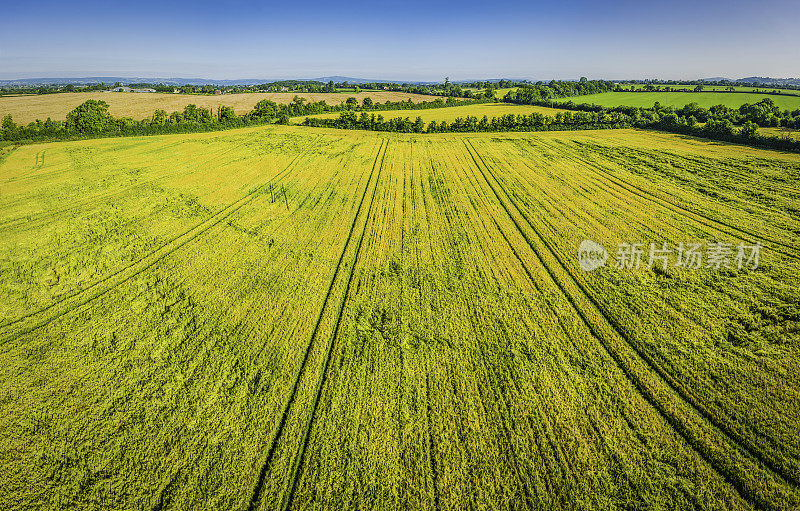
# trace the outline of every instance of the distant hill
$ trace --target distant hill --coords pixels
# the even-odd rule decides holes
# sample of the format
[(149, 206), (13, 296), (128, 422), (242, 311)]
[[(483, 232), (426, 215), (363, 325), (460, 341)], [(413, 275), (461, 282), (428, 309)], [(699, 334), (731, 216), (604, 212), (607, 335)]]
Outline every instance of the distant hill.
[(173, 85), (177, 86), (190, 84), (195, 85), (253, 85), (275, 80), (255, 79), (219, 80), (196, 78), (150, 78), (130, 77), (108, 76), (98, 76), (96, 77), (60, 78), (28, 78), (22, 79), (0, 80), (0, 85), (38, 85), (71, 84), (78, 85), (100, 83), (113, 84), (117, 82), (126, 84), (141, 83), (150, 83), (155, 84), (162, 83), (166, 85)]
[[(0, 85), (23, 86), (48, 85), (64, 85), (68, 84), (79, 85), (99, 83), (112, 84), (119, 82), (125, 84), (144, 83), (172, 85), (174, 86), (189, 85), (254, 85), (279, 81), (286, 79), (242, 79), (222, 80), (199, 78), (153, 78), (106, 76), (67, 78), (63, 77), (43, 78), (26, 78), (6, 80), (0, 80)], [(346, 81), (352, 84), (379, 82), (398, 83), (434, 83), (426, 82), (368, 79), (340, 76), (328, 76), (316, 78), (298, 78), (297, 81), (317, 81), (325, 83), (332, 80), (337, 83)]]

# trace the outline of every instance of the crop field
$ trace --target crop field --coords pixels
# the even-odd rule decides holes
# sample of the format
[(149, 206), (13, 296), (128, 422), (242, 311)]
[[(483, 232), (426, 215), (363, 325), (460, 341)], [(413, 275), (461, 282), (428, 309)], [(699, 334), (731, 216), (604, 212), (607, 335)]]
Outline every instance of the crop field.
[[(553, 116), (558, 112), (567, 112), (568, 110), (530, 105), (517, 105), (505, 103), (481, 103), (479, 104), (415, 110), (404, 109), (367, 112), (369, 114), (381, 115), (386, 119), (398, 117), (407, 118), (413, 120), (420, 116), (426, 124), (432, 121), (440, 122), (444, 121), (451, 122), (460, 117), (474, 116), (480, 118), (486, 115), (489, 119), (509, 114), (522, 115), (529, 115), (533, 113), (539, 113), (546, 116)], [(336, 118), (340, 115), (338, 111), (324, 114), (311, 115), (306, 117), (321, 118)], [(292, 118), (293, 123), (301, 124), (305, 117)]]
[[(800, 156), (659, 133), (631, 130), (535, 133), (413, 135), (271, 126), (212, 133), (93, 140), (22, 146), (4, 155), (0, 167), (0, 507), (6, 510), (39, 509), (413, 509), (654, 509), (800, 509), (800, 205)], [(580, 270), (576, 249), (584, 238), (599, 242), (613, 254), (619, 243), (744, 242), (763, 246), (757, 270), (676, 268)]]
[(438, 98), (433, 96), (399, 92), (383, 91), (362, 91), (358, 93), (295, 93), (291, 92), (271, 93), (250, 93), (215, 95), (195, 95), (158, 93), (92, 92), (0, 97), (0, 118), (10, 113), (16, 122), (26, 124), (37, 119), (44, 121), (49, 117), (54, 120), (64, 120), (68, 112), (89, 99), (106, 101), (109, 105), (109, 112), (115, 117), (130, 117), (139, 120), (151, 117), (156, 109), (164, 109), (168, 114), (174, 111), (182, 111), (187, 104), (194, 104), (200, 107), (215, 109), (219, 106), (231, 106), (238, 115), (249, 112), (257, 102), (263, 99), (269, 99), (277, 103), (287, 104), (292, 102), (295, 96), (301, 96), (312, 102), (325, 100), (329, 105), (337, 105), (345, 102), (348, 97), (355, 97), (361, 103), (365, 97), (369, 97), (376, 102), (411, 100), (415, 102), (433, 101)]
[(754, 104), (766, 98), (770, 99), (781, 109), (795, 110), (800, 108), (800, 95), (773, 95), (738, 93), (704, 92), (697, 93), (689, 92), (607, 92), (603, 93), (566, 98), (558, 101), (571, 100), (575, 103), (583, 103), (596, 104), (607, 107), (620, 106), (652, 107), (655, 102), (659, 102), (662, 106), (682, 107), (690, 103), (697, 103), (700, 107), (708, 108), (715, 105), (722, 104), (732, 108), (737, 108), (745, 103)]

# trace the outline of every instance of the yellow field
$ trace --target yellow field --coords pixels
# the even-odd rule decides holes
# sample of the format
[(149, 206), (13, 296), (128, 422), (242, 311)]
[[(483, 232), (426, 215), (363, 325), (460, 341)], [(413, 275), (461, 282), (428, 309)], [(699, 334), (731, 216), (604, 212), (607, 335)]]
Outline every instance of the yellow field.
[[(369, 114), (382, 115), (386, 120), (398, 117), (407, 117), (412, 120), (421, 117), (426, 124), (432, 121), (444, 121), (451, 122), (459, 117), (463, 118), (470, 116), (482, 118), (485, 114), (489, 119), (509, 114), (522, 115), (529, 115), (534, 112), (553, 117), (557, 112), (567, 112), (567, 110), (529, 105), (517, 105), (502, 103), (485, 103), (480, 104), (417, 110), (393, 110), (369, 112)], [(339, 116), (339, 111), (330, 113), (307, 116), (315, 118), (335, 118)], [(295, 124), (301, 124), (305, 117), (291, 119)]]
[[(797, 246), (800, 156), (641, 130), (417, 135), (269, 125), (222, 132), (32, 144), (14, 149), (0, 164), (0, 506), (4, 510), (448, 510), (800, 510), (800, 288), (800, 250)], [(696, 243), (760, 244), (763, 248), (758, 269), (716, 268), (664, 265), (617, 268), (619, 243)], [(584, 239), (609, 247), (609, 265), (586, 273), (578, 263), (578, 248)]]
[(220, 106), (231, 106), (240, 115), (250, 111), (256, 103), (262, 99), (269, 99), (278, 103), (289, 104), (297, 94), (311, 102), (325, 100), (328, 104), (335, 105), (342, 103), (349, 97), (356, 97), (360, 103), (364, 98), (369, 97), (375, 102), (411, 100), (415, 102), (435, 101), (435, 96), (386, 91), (362, 92), (356, 93), (247, 93), (216, 96), (154, 93), (122, 93), (106, 92), (62, 93), (56, 94), (0, 97), (0, 118), (10, 113), (17, 124), (26, 124), (37, 119), (44, 120), (49, 117), (55, 120), (64, 120), (67, 113), (88, 99), (103, 100), (110, 105), (109, 111), (115, 117), (130, 117), (139, 120), (150, 117), (156, 109), (162, 109), (170, 113), (184, 108), (188, 104), (194, 104), (200, 107), (213, 108)]

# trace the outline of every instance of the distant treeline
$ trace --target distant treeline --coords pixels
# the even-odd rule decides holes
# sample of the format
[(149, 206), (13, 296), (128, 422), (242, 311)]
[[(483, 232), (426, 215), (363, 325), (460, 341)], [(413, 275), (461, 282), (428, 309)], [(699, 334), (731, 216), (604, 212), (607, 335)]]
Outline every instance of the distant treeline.
[(509, 114), (493, 118), (470, 116), (455, 119), (451, 122), (443, 121), (432, 121), (426, 125), (420, 116), (415, 119), (397, 117), (388, 119), (379, 114), (363, 112), (359, 115), (352, 111), (340, 112), (339, 117), (331, 119), (309, 118), (305, 119), (303, 124), (307, 126), (412, 133), (474, 132), (571, 130), (576, 129), (604, 129), (628, 127), (625, 116), (620, 114), (592, 113), (593, 112), (563, 113), (559, 112), (554, 116), (547, 116), (537, 113), (526, 115)]
[(197, 132), (210, 131), (265, 124), (274, 122), (286, 124), (291, 117), (342, 111), (412, 110), (447, 107), (481, 103), (480, 100), (460, 100), (450, 97), (426, 102), (398, 101), (374, 102), (367, 96), (360, 105), (355, 97), (350, 97), (341, 105), (328, 105), (325, 101), (309, 102), (304, 98), (296, 96), (290, 104), (279, 104), (267, 99), (259, 101), (250, 112), (240, 116), (229, 106), (220, 106), (214, 111), (191, 104), (185, 106), (183, 110), (170, 113), (159, 109), (148, 119), (137, 120), (127, 117), (117, 118), (108, 113), (109, 106), (105, 101), (87, 100), (69, 113), (64, 121), (38, 120), (27, 125), (17, 125), (9, 114), (4, 117), (0, 126), (0, 140), (11, 141), (37, 141), (73, 139), (77, 138)]
[[(678, 122), (683, 122), (690, 125), (712, 121), (726, 121), (738, 126), (751, 122), (760, 127), (782, 127), (800, 129), (800, 109), (791, 110), (778, 108), (771, 98), (765, 98), (754, 104), (744, 104), (737, 108), (733, 108), (723, 105), (716, 105), (707, 109), (699, 106), (696, 102), (677, 109), (669, 106), (662, 106), (659, 102), (655, 102), (653, 107), (647, 108), (628, 106), (606, 107), (593, 104), (577, 104), (571, 101), (552, 103), (553, 106), (564, 109), (589, 112), (614, 112), (623, 113), (632, 117), (635, 123), (644, 122), (641, 120), (653, 119), (657, 120), (674, 115)], [(531, 103), (550, 107), (550, 102), (540, 102)]]
[(534, 84), (519, 84), (517, 90), (508, 92), (504, 97), (503, 101), (520, 104), (546, 104), (554, 99), (592, 94), (613, 91), (615, 87), (614, 82), (597, 80), (588, 80), (583, 76), (578, 82), (567, 81), (552, 81), (547, 84), (540, 83)]
[[(628, 128), (642, 128), (655, 129), (712, 139), (782, 150), (800, 152), (800, 141), (774, 137), (766, 137), (756, 134), (760, 125), (775, 126), (776, 110), (770, 99), (766, 99), (754, 105), (744, 105), (736, 111), (720, 105), (707, 110), (692, 104), (677, 110), (657, 105), (649, 109), (633, 107), (619, 107), (607, 108), (595, 105), (577, 105), (571, 102), (559, 103), (557, 107), (573, 111), (558, 112), (553, 116), (547, 116), (537, 113), (526, 115), (509, 114), (494, 118), (469, 116), (458, 118), (449, 123), (433, 121), (426, 125), (419, 116), (413, 121), (407, 117), (386, 119), (382, 116), (363, 112), (359, 115), (352, 111), (343, 112), (335, 119), (307, 118), (303, 125), (321, 127), (414, 133), (540, 131)], [(734, 121), (742, 125), (737, 128)], [(794, 124), (798, 117), (793, 117)]]
[(625, 80), (624, 82), (590, 81), (583, 77), (578, 81), (550, 81), (550, 83), (508, 80), (451, 83), (448, 78), (442, 83), (423, 84), (388, 82), (351, 83), (347, 81), (337, 82), (330, 81), (326, 83), (312, 80), (282, 80), (253, 85), (219, 85), (203, 84), (168, 85), (163, 83), (131, 83), (125, 84), (118, 82), (112, 85), (101, 83), (81, 85), (68, 84), (32, 85), (0, 85), (0, 94), (48, 94), (64, 92), (107, 90), (125, 85), (133, 89), (152, 89), (158, 92), (171, 93), (175, 91), (188, 94), (212, 94), (218, 91), (225, 93), (272, 92), (302, 92), (311, 93), (336, 92), (342, 89), (369, 90), (379, 90), (465, 98), (490, 97), (496, 89), (519, 87), (526, 88), (537, 87), (544, 91), (545, 97), (566, 97), (588, 93), (575, 94), (565, 93), (571, 83), (615, 84), (609, 89), (607, 85), (596, 92), (604, 92), (612, 90), (623, 91), (626, 84), (645, 84), (644, 90), (685, 91), (687, 86), (691, 86), (693, 90), (702, 90), (703, 86), (741, 87), (770, 89), (758, 92), (780, 94), (780, 90), (800, 90), (800, 86), (792, 83), (758, 82), (707, 81), (701, 80), (688, 81), (666, 80)]
[[(659, 92), (693, 92), (697, 93), (706, 92), (706, 85), (700, 84), (693, 86), (689, 86), (667, 85), (662, 87), (651, 84), (647, 84), (640, 88), (625, 87), (625, 84), (617, 84), (613, 92), (629, 92), (636, 93)], [(726, 85), (723, 91), (718, 89), (711, 92), (720, 93), (757, 94), (770, 95), (783, 95), (798, 96), (790, 86), (784, 89), (762, 87), (751, 90), (736, 90), (736, 86)]]
[(670, 86), (711, 86), (734, 87), (746, 87), (776, 89), (795, 90), (800, 90), (800, 85), (796, 85), (791, 83), (763, 82), (758, 81), (744, 82), (725, 80), (693, 80), (685, 81), (669, 80), (649, 79), (647, 80), (627, 80), (617, 83), (624, 84), (640, 84), (649, 85), (654, 87), (659, 85)]

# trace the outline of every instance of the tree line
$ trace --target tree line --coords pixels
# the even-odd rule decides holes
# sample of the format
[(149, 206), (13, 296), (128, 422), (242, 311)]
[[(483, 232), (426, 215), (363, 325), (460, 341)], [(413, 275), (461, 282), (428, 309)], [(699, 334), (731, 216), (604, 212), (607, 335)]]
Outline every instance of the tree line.
[[(360, 116), (351, 111), (342, 112), (336, 119), (307, 118), (303, 124), (307, 126), (412, 133), (473, 132), (536, 131), (635, 128), (655, 129), (712, 139), (782, 150), (800, 152), (800, 141), (782, 138), (761, 136), (756, 132), (760, 126), (757, 121), (774, 119), (774, 110), (769, 107), (769, 98), (755, 105), (745, 105), (735, 114), (730, 110), (713, 109), (705, 110), (693, 104), (678, 110), (656, 106), (650, 109), (634, 107), (619, 107), (607, 108), (594, 105), (576, 105), (570, 102), (562, 103), (557, 106), (570, 110), (550, 116), (535, 113), (524, 115), (508, 114), (494, 118), (469, 116), (451, 121), (432, 121), (426, 125), (420, 116), (412, 121), (409, 117), (386, 119), (379, 115), (362, 112)], [(737, 127), (729, 116), (734, 115), (741, 124)], [(767, 125), (771, 125), (774, 121), (769, 120)]]
[(155, 111), (151, 117), (141, 120), (135, 120), (129, 117), (115, 117), (110, 114), (108, 102), (98, 100), (87, 100), (69, 113), (64, 121), (55, 121), (49, 118), (45, 121), (37, 120), (26, 125), (17, 125), (11, 115), (5, 115), (0, 126), (0, 140), (11, 141), (27, 141), (60, 140), (85, 137), (139, 135), (209, 131), (272, 123), (287, 124), (292, 117), (342, 111), (414, 110), (458, 106), (478, 103), (482, 101), (460, 100), (450, 97), (427, 102), (396, 101), (375, 102), (367, 96), (360, 104), (353, 96), (340, 105), (329, 105), (325, 101), (309, 102), (304, 97), (296, 96), (290, 104), (279, 104), (267, 99), (260, 100), (249, 113), (238, 116), (230, 106), (220, 106), (215, 110), (190, 104), (185, 106), (183, 110), (170, 113), (160, 109)]
[(664, 106), (656, 101), (652, 107), (648, 108), (627, 106), (605, 107), (593, 104), (576, 104), (572, 100), (554, 103), (541, 101), (533, 104), (545, 106), (553, 106), (569, 110), (599, 112), (603, 111), (625, 113), (636, 119), (659, 119), (673, 115), (680, 121), (692, 125), (714, 121), (729, 121), (732, 125), (741, 126), (750, 121), (760, 127), (780, 127), (800, 129), (800, 109), (791, 110), (778, 108), (771, 98), (765, 98), (754, 104), (746, 103), (737, 108), (730, 107), (723, 105), (716, 105), (706, 109), (693, 102), (677, 109), (669, 106)]
[[(542, 99), (529, 99), (545, 97), (537, 92), (535, 96), (522, 96), (522, 100), (547, 106), (551, 104), (567, 111), (548, 116), (537, 113), (526, 115), (509, 114), (494, 118), (469, 116), (451, 121), (432, 121), (426, 125), (421, 118), (397, 117), (386, 119), (375, 111), (404, 109), (413, 110), (475, 104), (475, 101), (458, 100), (452, 97), (423, 103), (407, 101), (377, 103), (366, 97), (361, 104), (353, 97), (339, 105), (329, 105), (323, 101), (309, 102), (297, 95), (290, 104), (279, 104), (266, 99), (259, 101), (251, 111), (241, 116), (236, 114), (230, 106), (220, 106), (214, 111), (191, 104), (168, 115), (164, 110), (156, 110), (150, 118), (139, 121), (129, 118), (115, 118), (108, 111), (109, 106), (105, 101), (88, 100), (69, 113), (64, 121), (38, 120), (25, 126), (17, 126), (10, 115), (4, 117), (0, 126), (0, 140), (13, 141), (59, 140), (85, 137), (139, 135), (208, 131), (272, 123), (288, 123), (290, 117), (340, 111), (338, 118), (329, 119), (307, 118), (303, 124), (307, 126), (415, 133), (573, 130), (582, 129), (649, 128), (776, 149), (800, 152), (800, 141), (761, 136), (757, 133), (758, 127), (775, 127), (800, 128), (800, 110), (782, 112), (770, 98), (736, 108), (719, 105), (706, 109), (692, 103), (678, 109), (655, 104), (650, 108), (622, 106), (606, 107), (590, 104), (575, 104), (572, 100), (556, 103)], [(560, 89), (562, 93), (583, 93), (606, 85), (585, 81)], [(558, 89), (549, 85), (534, 85), (530, 90)], [(506, 96), (505, 101), (519, 100), (520, 96)]]

